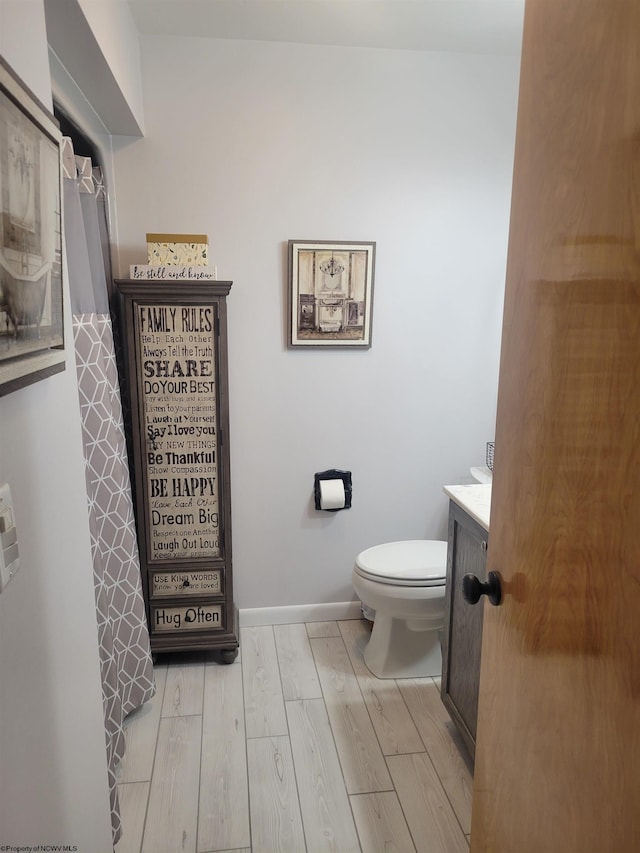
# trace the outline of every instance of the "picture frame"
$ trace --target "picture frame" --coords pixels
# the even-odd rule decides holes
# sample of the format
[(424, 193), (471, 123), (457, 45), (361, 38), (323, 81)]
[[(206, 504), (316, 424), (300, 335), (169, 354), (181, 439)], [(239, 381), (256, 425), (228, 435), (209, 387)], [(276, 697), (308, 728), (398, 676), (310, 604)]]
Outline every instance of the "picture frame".
[(348, 348), (371, 348), (371, 341), (376, 242), (368, 241), (353, 242), (343, 241), (290, 240), (288, 244), (288, 347), (293, 348), (301, 347)]
[(56, 119), (27, 87), (0, 56), (0, 397), (65, 369), (62, 264), (63, 230), (62, 216), (61, 135)]

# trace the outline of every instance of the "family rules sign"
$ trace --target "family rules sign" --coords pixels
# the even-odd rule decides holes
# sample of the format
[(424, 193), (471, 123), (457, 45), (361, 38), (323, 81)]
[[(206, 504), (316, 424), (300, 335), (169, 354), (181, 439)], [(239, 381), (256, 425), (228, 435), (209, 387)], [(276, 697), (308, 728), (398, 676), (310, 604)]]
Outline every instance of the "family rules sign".
[(220, 484), (218, 450), (218, 421), (216, 375), (215, 306), (211, 304), (178, 305), (137, 303), (134, 317), (140, 371), (139, 388), (145, 444), (144, 464), (148, 536), (148, 559), (150, 563), (199, 558), (219, 558), (221, 554), (220, 520)]

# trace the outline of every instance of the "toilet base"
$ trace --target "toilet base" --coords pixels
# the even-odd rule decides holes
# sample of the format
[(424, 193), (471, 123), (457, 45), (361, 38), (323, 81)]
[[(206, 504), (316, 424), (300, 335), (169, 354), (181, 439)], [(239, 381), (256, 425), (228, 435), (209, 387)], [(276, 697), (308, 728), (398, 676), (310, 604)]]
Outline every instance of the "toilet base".
[(404, 619), (393, 618), (377, 611), (370, 639), (364, 650), (364, 661), (370, 671), (378, 678), (401, 678), (440, 677), (442, 668), (442, 660), (440, 638), (441, 630), (434, 629), (419, 631), (410, 629)]

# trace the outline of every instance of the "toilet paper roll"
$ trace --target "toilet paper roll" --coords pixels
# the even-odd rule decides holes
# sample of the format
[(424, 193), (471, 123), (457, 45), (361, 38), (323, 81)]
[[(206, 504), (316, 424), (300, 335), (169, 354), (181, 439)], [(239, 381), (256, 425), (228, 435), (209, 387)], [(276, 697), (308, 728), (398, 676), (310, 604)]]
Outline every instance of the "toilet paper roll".
[(320, 501), (321, 509), (325, 510), (340, 509), (345, 508), (345, 496), (344, 483), (342, 479), (329, 479), (325, 480), (320, 480)]

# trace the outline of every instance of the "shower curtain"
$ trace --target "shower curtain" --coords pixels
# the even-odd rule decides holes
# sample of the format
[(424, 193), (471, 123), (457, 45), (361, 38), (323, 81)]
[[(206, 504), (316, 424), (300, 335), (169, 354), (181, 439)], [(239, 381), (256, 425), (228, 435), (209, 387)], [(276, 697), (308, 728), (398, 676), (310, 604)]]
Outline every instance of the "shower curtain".
[(111, 280), (108, 246), (106, 195), (99, 169), (93, 167), (89, 158), (74, 156), (71, 138), (63, 139), (63, 198), (65, 237), (85, 462), (85, 471), (97, 616), (113, 838), (114, 846), (121, 833), (115, 769), (124, 752), (123, 721), (127, 714), (151, 698), (155, 689), (140, 571), (112, 326), (109, 310), (108, 284)]

